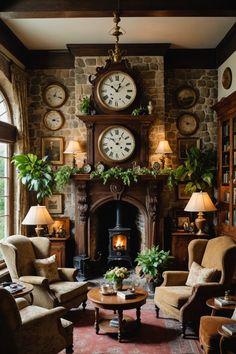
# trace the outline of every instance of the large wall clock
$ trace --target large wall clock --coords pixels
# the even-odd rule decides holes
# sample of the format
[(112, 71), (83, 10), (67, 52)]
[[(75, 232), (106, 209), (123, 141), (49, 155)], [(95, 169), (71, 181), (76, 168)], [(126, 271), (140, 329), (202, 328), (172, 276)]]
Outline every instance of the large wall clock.
[(105, 67), (101, 67), (97, 68), (97, 72), (95, 77), (91, 75), (89, 79), (93, 86), (92, 89), (92, 98), (95, 109), (98, 113), (105, 113), (107, 114), (116, 112), (119, 113), (130, 113), (136, 107), (139, 96), (139, 86), (137, 78), (137, 74), (131, 67), (127, 60), (123, 60), (118, 63), (114, 63), (109, 60), (107, 60)]
[(100, 135), (98, 141), (98, 148), (100, 153), (105, 160), (119, 162), (129, 159), (132, 155), (134, 151), (135, 147), (135, 140), (134, 136), (130, 130), (125, 127), (121, 125), (114, 125), (106, 128)]

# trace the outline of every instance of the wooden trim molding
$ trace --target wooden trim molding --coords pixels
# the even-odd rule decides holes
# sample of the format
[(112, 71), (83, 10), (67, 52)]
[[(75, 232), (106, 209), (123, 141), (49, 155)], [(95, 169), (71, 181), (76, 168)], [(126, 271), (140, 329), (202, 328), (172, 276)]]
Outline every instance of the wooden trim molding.
[(49, 69), (53, 68), (68, 69), (74, 68), (74, 58), (68, 50), (30, 50), (28, 53), (27, 65), (27, 69)]
[(165, 67), (170, 69), (171, 68), (185, 68), (196, 69), (203, 68), (208, 69), (208, 68), (212, 69), (217, 68), (216, 53), (215, 49), (169, 49), (165, 58)]
[(2, 142), (9, 143), (14, 143), (16, 140), (17, 131), (16, 127), (8, 123), (7, 123), (0, 121), (0, 139)]
[[(17, 1), (2, 1), (0, 7), (0, 14), (2, 19), (13, 18), (52, 18), (59, 17), (63, 18), (76, 17), (111, 17), (113, 12), (118, 9), (117, 0), (98, 0), (100, 1), (88, 0), (73, 1), (63, 0), (58, 1), (48, 0), (19, 0)], [(235, 2), (227, 0), (224, 1), (220, 0), (199, 0), (196, 2), (191, 2), (187, 0), (176, 1), (170, 0), (151, 0), (147, 1), (139, 0), (120, 1), (119, 9), (120, 15), (124, 17), (165, 16), (236, 16), (236, 6)]]
[(232, 54), (236, 51), (236, 23), (235, 23), (230, 30), (216, 48), (217, 66), (218, 67)]

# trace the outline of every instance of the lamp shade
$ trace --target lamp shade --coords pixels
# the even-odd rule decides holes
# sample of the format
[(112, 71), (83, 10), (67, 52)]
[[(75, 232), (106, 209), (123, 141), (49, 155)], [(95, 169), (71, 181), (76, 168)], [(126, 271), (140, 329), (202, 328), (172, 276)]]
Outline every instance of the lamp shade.
[(160, 141), (156, 149), (155, 153), (158, 154), (167, 154), (172, 153), (172, 149), (171, 149), (168, 141), (167, 140), (163, 140), (161, 141)]
[(46, 206), (42, 206), (39, 205), (35, 206), (31, 206), (27, 214), (22, 222), (22, 224), (27, 225), (46, 225), (51, 224), (54, 222), (47, 209)]
[(82, 150), (80, 146), (79, 142), (72, 140), (70, 140), (68, 145), (64, 152), (66, 154), (73, 154), (77, 153), (82, 152)]
[(217, 210), (207, 192), (194, 192), (191, 197), (184, 210), (186, 211), (193, 212), (206, 212), (215, 211)]

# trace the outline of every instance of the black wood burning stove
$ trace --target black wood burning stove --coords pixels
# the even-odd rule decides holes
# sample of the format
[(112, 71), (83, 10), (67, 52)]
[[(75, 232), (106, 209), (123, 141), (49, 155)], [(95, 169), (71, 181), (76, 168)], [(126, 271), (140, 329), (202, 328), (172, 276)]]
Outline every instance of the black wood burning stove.
[(109, 233), (109, 252), (107, 265), (124, 265), (128, 267), (132, 267), (132, 263), (130, 255), (130, 238), (131, 230), (130, 228), (126, 228), (122, 226), (121, 217), (121, 202), (117, 200), (116, 209), (116, 224), (114, 228), (108, 229)]

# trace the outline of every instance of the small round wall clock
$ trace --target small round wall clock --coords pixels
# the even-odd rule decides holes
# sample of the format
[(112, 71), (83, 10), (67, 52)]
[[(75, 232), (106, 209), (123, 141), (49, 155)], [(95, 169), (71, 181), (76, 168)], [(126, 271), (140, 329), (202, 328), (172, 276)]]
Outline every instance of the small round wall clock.
[(222, 85), (225, 89), (229, 89), (231, 87), (232, 81), (232, 72), (230, 68), (228, 66), (224, 71), (222, 77)]
[(62, 106), (66, 101), (68, 97), (66, 89), (62, 84), (58, 83), (52, 83), (50, 84), (44, 88), (43, 93), (43, 99), (46, 104), (50, 107), (54, 108), (58, 108)]
[(100, 134), (98, 141), (98, 149), (101, 155), (105, 160), (119, 162), (124, 161), (131, 157), (134, 151), (135, 147), (135, 140), (134, 136), (130, 130), (123, 126), (119, 125), (115, 125), (107, 128)]
[(46, 112), (43, 119), (44, 124), (47, 129), (54, 131), (58, 130), (63, 126), (64, 122), (64, 116), (61, 111), (55, 110), (51, 110), (47, 112)]
[(187, 136), (188, 135), (192, 135), (197, 131), (199, 127), (199, 123), (198, 118), (197, 116), (191, 113), (184, 113), (177, 118), (177, 129), (179, 130), (180, 134)]

